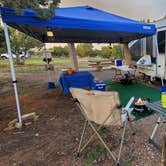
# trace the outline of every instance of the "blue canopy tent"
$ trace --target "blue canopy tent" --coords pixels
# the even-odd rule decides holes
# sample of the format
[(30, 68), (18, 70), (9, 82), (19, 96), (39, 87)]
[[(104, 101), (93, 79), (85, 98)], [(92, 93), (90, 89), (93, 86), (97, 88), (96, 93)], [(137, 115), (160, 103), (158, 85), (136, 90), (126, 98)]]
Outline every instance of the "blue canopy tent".
[[(80, 6), (82, 7), (59, 8), (55, 10), (55, 15), (52, 19), (48, 20), (42, 20), (36, 17), (36, 12), (30, 9), (24, 9), (23, 15), (17, 15), (14, 9), (4, 7), (0, 7), (1, 14), (4, 25), (4, 29), (6, 41), (9, 57), (14, 89), (18, 114), (18, 118), (20, 126), (22, 125), (21, 114), (16, 83), (17, 83), (14, 70), (11, 48), (10, 43), (7, 26), (8, 25), (17, 29), (45, 43), (79, 43), (83, 42), (90, 43), (127, 43), (133, 40), (141, 38), (155, 34), (156, 30), (155, 25), (151, 24), (147, 24), (136, 21), (115, 15), (89, 6)], [(48, 36), (48, 31), (51, 31), (53, 33), (52, 37)], [(75, 50), (71, 46), (71, 51)]]
[[(126, 18), (115, 15), (89, 6), (80, 6), (82, 7), (58, 8), (57, 8), (55, 12), (55, 16), (50, 20), (44, 21), (36, 17), (36, 12), (30, 9), (25, 9), (23, 15), (17, 15), (14, 9), (1, 7), (1, 13), (3, 21), (7, 24), (43, 42), (49, 43), (51, 42), (55, 43), (58, 42), (65, 43), (69, 42), (76, 43), (86, 42), (91, 43), (126, 43), (136, 39), (140, 38), (154, 34), (156, 30), (155, 25), (143, 23)], [(51, 31), (55, 34), (52, 38), (47, 36), (47, 31)]]

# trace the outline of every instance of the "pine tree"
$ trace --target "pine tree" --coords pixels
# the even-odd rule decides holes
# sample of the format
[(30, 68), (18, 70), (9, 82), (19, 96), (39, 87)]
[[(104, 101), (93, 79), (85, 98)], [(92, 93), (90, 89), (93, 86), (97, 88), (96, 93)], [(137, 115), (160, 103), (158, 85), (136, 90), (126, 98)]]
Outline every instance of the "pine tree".
[(15, 8), (16, 9), (16, 13), (18, 14), (22, 14), (23, 10), (21, 9), (26, 8), (30, 8), (34, 9), (37, 13), (37, 17), (39, 17), (41, 19), (47, 20), (53, 17), (55, 13), (54, 11), (56, 7), (57, 8), (60, 2), (60, 0), (0, 0), (0, 3), (2, 6)]

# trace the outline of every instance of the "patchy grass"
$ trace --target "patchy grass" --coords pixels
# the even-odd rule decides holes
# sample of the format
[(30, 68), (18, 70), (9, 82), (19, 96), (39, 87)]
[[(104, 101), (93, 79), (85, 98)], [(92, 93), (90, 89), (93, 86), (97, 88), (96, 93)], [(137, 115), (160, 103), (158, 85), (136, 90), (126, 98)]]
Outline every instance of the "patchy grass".
[(129, 156), (125, 156), (124, 159), (122, 156), (121, 165), (124, 166), (131, 166), (131, 158)]
[(103, 126), (102, 126), (98, 132), (99, 134), (103, 134), (107, 132), (108, 132), (107, 128)]
[(86, 156), (86, 162), (85, 166), (93, 166), (94, 161), (97, 160), (98, 157), (103, 154), (107, 152), (105, 148), (98, 145), (97, 145), (89, 151)]
[[(16, 73), (27, 73), (40, 72), (40, 73), (46, 69), (44, 67), (45, 63), (42, 59), (41, 57), (32, 57), (34, 58), (29, 58), (25, 60), (25, 64), (23, 65), (15, 65), (15, 69)], [(62, 69), (71, 67), (71, 63), (69, 58), (67, 57), (65, 58), (53, 58), (52, 63), (56, 69), (60, 70)], [(6, 73), (10, 72), (10, 65), (8, 60), (0, 60), (0, 73)], [(78, 60), (79, 66), (80, 68), (87, 69), (88, 67), (88, 62), (87, 64), (88, 59), (86, 58), (79, 58)]]

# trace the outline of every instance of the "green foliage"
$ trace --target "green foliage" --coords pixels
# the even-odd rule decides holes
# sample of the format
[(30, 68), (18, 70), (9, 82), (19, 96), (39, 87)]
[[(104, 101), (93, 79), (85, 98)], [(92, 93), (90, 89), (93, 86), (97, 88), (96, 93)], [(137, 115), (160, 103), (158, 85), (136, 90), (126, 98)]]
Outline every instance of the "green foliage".
[(6, 53), (6, 45), (5, 41), (4, 32), (2, 28), (0, 28), (0, 53)]
[(61, 0), (0, 0), (0, 4), (5, 6), (7, 7), (11, 7), (16, 9), (16, 13), (18, 14), (22, 14), (23, 13), (22, 9), (25, 8), (31, 8), (35, 10), (36, 10), (37, 14), (37, 18), (38, 17), (41, 19), (47, 20), (53, 17), (54, 15), (54, 9), (59, 5), (60, 1)]
[(105, 46), (103, 47), (102, 47), (100, 55), (100, 57), (105, 58), (110, 58), (111, 56), (111, 50), (109, 46)]
[(112, 57), (117, 58), (122, 58), (122, 49), (120, 44), (116, 45), (115, 44), (111, 50), (112, 52)]
[(37, 47), (35, 48), (41, 49), (39, 48), (43, 47), (43, 43), (42, 43), (39, 41), (35, 39), (34, 38), (27, 35), (13, 28), (9, 28), (10, 36), (11, 44), (13, 53), (17, 54), (22, 51), (29, 51), (31, 49)]
[(77, 49), (76, 47), (77, 52), (80, 57), (87, 57), (87, 56), (92, 54), (93, 45), (91, 44), (81, 44), (77, 45)]
[(95, 57), (100, 56), (101, 52), (101, 50), (100, 50), (94, 49), (96, 50), (91, 50), (91, 53), (90, 51), (88, 56), (91, 57)]
[(57, 46), (55, 47), (53, 47), (52, 55), (57, 57), (68, 56), (69, 54), (68, 47), (67, 46), (63, 47)]

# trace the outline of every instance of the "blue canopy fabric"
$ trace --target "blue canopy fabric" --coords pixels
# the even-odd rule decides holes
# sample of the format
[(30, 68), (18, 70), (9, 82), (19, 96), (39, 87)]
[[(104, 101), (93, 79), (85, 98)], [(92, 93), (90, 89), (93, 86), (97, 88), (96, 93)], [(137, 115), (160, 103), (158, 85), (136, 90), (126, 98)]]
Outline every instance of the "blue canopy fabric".
[[(55, 15), (52, 19), (48, 20), (42, 20), (36, 17), (36, 12), (31, 9), (24, 9), (24, 15), (17, 15), (14, 9), (3, 7), (0, 8), (3, 21), (4, 22), (9, 25), (43, 42), (60, 42), (64, 43), (68, 42), (79, 43), (83, 42), (88, 43), (126, 43), (136, 39), (144, 37), (155, 34), (156, 30), (155, 25), (151, 24), (147, 24), (126, 18), (115, 15), (89, 6), (79, 6), (81, 7), (58, 8), (55, 11)], [(55, 34), (52, 38), (47, 36), (47, 31), (51, 31)]]

